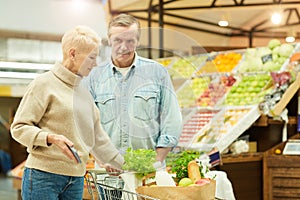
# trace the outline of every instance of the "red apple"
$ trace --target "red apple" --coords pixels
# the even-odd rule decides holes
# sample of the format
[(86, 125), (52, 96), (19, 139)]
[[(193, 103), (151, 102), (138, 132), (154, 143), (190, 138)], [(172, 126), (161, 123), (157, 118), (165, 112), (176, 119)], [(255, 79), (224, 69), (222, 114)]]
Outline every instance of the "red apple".
[(200, 186), (204, 185), (211, 182), (209, 181), (211, 180), (204, 178), (202, 179), (200, 179), (195, 182), (195, 184), (200, 185)]

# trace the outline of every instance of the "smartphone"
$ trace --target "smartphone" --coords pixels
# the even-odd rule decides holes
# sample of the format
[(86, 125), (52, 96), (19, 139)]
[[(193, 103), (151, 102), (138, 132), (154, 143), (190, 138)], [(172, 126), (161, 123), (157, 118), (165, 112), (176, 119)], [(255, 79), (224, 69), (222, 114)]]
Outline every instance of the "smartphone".
[(77, 151), (73, 146), (71, 147), (68, 145), (67, 145), (70, 150), (76, 159), (78, 163), (81, 163), (81, 160), (77, 152)]

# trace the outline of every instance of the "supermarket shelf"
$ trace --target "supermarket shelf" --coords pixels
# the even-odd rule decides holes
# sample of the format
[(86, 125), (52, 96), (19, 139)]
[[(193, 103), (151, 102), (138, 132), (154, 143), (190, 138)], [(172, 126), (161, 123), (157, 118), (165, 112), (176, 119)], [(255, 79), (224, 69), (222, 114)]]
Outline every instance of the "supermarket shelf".
[(242, 117), (234, 127), (230, 130), (228, 130), (228, 134), (224, 134), (219, 141), (215, 145), (220, 152), (224, 151), (229, 145), (233, 142), (244, 132), (258, 119), (261, 114), (258, 108), (258, 106), (253, 106), (253, 107), (247, 114)]
[(299, 89), (300, 87), (300, 73), (298, 73), (297, 76), (296, 80), (293, 82), (285, 92), (278, 103), (275, 106), (271, 111), (272, 115), (276, 116), (280, 115), (289, 102)]
[(263, 159), (263, 154), (262, 152), (259, 152), (255, 153), (243, 153), (236, 155), (231, 155), (233, 154), (227, 155), (222, 154), (222, 162), (223, 164), (228, 163), (236, 163), (249, 162), (262, 161)]
[[(267, 126), (271, 124), (281, 124), (285, 122), (277, 120), (267, 117), (269, 116), (263, 115), (261, 115), (257, 121), (252, 125), (255, 126), (259, 126), (263, 127)], [(293, 116), (289, 116), (288, 119), (288, 124), (291, 125), (296, 125), (297, 123), (297, 117)]]
[(222, 153), (228, 146), (254, 123), (258, 119), (261, 114), (259, 110), (258, 105), (252, 106), (233, 106), (231, 107), (227, 106), (222, 108), (222, 110), (215, 114), (212, 118), (209, 123), (205, 124), (197, 133), (190, 142), (186, 146), (186, 148), (191, 149), (195, 149), (201, 151), (209, 151), (214, 148), (217, 148)]

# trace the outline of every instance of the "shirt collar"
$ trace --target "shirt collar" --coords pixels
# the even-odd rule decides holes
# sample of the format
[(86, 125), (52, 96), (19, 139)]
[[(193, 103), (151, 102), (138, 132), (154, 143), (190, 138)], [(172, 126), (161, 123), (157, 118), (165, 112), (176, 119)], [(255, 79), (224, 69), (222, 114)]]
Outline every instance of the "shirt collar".
[(83, 78), (75, 74), (62, 65), (61, 63), (57, 62), (56, 62), (54, 66), (50, 71), (52, 71), (56, 77), (57, 77), (62, 81), (69, 85), (76, 86), (78, 86), (80, 82), (82, 79)]
[[(136, 51), (135, 53), (134, 60), (131, 65), (131, 66), (128, 67), (135, 68), (136, 64), (137, 61), (139, 56), (138, 55)], [(113, 71), (113, 73), (117, 72), (117, 68), (116, 67), (113, 63), (111, 59), (110, 64)]]

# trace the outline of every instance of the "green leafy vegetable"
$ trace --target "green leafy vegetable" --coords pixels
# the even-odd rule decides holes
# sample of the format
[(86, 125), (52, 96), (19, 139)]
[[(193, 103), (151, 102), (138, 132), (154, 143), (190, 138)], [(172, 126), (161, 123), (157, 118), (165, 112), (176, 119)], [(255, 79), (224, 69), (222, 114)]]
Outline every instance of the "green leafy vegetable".
[(188, 163), (193, 160), (194, 160), (200, 156), (200, 152), (199, 151), (185, 150), (187, 151), (183, 151), (177, 154), (169, 153), (168, 157), (167, 158), (167, 165), (171, 166), (172, 172), (175, 173), (176, 173), (176, 179), (179, 180), (183, 178), (188, 177)]
[(130, 148), (128, 148), (124, 156), (125, 163), (122, 168), (124, 169), (122, 170), (136, 172), (138, 177), (139, 176), (142, 177), (151, 173), (155, 172), (155, 167), (154, 169), (153, 164), (155, 161), (156, 152), (154, 150), (150, 149), (140, 149), (134, 150)]

